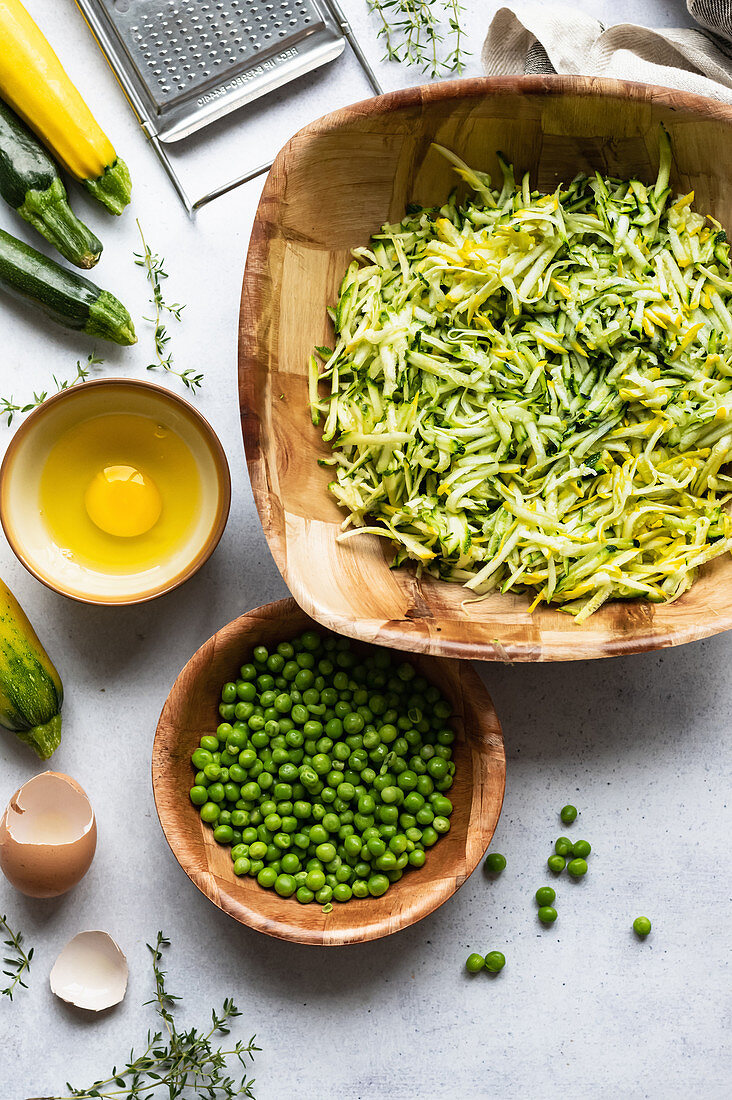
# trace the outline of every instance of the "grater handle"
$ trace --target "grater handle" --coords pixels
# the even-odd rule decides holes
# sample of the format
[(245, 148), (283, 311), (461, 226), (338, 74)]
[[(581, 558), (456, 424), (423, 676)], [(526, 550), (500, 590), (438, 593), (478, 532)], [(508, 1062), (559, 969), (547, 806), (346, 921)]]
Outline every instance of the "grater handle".
[(249, 170), (225, 184), (216, 187), (200, 198), (195, 200), (192, 205), (191, 214), (204, 206), (239, 186), (269, 171), (273, 163), (273, 159), (267, 162), (253, 169)]
[(374, 72), (337, 0), (325, 0), (326, 5), (330, 8), (344, 36), (347, 40), (351, 48), (370, 84), (375, 94), (380, 95), (384, 94), (384, 90)]
[(189, 216), (192, 217), (194, 212), (194, 205), (187, 193), (184, 186), (159, 138), (149, 130), (145, 119), (141, 118), (141, 127), (175, 189)]

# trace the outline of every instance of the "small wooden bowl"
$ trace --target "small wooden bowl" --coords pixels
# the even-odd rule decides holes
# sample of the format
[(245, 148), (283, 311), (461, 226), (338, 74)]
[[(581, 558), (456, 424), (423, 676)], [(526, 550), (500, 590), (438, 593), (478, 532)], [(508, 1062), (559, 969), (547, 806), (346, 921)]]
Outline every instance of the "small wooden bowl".
[(235, 876), (229, 849), (218, 845), (187, 797), (193, 776), (189, 759), (201, 736), (217, 726), (221, 686), (234, 677), (256, 644), (276, 643), (318, 626), (290, 598), (253, 610), (221, 629), (194, 654), (175, 682), (162, 711), (153, 745), (152, 778), (157, 813), (170, 848), (189, 878), (213, 903), (242, 923), (280, 939), (314, 945), (333, 945), (374, 940), (409, 926), (436, 909), (460, 887), (485, 853), (499, 818), (505, 786), (505, 758), (501, 728), (489, 695), (475, 671), (466, 663), (415, 656), (414, 665), (443, 691), (454, 707), (453, 723), (457, 736), (454, 744), (455, 782), (449, 793), (454, 805), (450, 830), (429, 852), (424, 867), (409, 870), (382, 898), (354, 899), (325, 913), (317, 903), (302, 905), (259, 886), (253, 878)]
[(480, 603), (467, 605), (463, 587), (426, 576), (417, 579), (413, 567), (388, 568), (393, 553), (386, 540), (369, 534), (343, 543), (337, 541), (344, 515), (326, 488), (332, 472), (316, 463), (330, 452), (308, 416), (307, 363), (314, 345), (330, 346), (334, 335), (325, 307), (333, 305), (353, 247), (365, 245), (385, 221), (400, 221), (410, 200), (426, 206), (442, 203), (457, 181), (451, 166), (430, 147), (435, 140), (500, 181), (498, 149), (516, 166), (517, 178), (529, 169), (533, 185), (550, 192), (582, 171), (656, 179), (659, 123), (666, 125), (673, 145), (672, 187), (683, 193), (695, 189), (695, 204), (732, 231), (732, 109), (727, 105), (679, 91), (594, 77), (534, 76), (452, 81), (393, 93), (331, 113), (297, 133), (281, 151), (264, 186), (253, 229), (242, 293), (239, 354), (242, 427), (254, 498), (275, 560), (297, 602), (320, 623), (339, 632), (401, 649), (491, 660), (534, 661), (581, 659), (627, 654), (694, 640), (732, 628), (732, 559), (728, 554), (704, 567), (692, 589), (674, 604), (653, 604), (643, 600), (609, 602), (580, 626), (557, 609), (541, 607), (531, 615), (527, 596), (495, 593)]

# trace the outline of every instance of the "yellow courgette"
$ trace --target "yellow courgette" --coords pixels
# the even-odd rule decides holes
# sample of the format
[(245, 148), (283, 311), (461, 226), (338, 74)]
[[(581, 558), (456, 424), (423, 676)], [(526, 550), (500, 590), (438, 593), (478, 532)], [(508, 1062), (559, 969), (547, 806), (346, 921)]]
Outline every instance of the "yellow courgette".
[(26, 615), (6, 585), (0, 579), (0, 725), (15, 732), (20, 739), (31, 746), (42, 759), (47, 759), (59, 745), (61, 734), (61, 718), (60, 711), (63, 699), (63, 686), (57, 671), (44, 649)]
[(0, 95), (42, 140), (56, 159), (113, 213), (119, 214), (130, 200), (131, 187), (129, 171), (96, 121), (76, 88), (70, 81), (59, 60), (34, 20), (18, 0), (0, 0)]

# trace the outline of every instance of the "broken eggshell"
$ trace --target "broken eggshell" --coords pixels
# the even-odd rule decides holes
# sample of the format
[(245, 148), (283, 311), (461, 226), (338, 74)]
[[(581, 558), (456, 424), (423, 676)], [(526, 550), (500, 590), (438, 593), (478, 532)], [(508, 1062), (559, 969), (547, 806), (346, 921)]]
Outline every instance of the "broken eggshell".
[(0, 823), (0, 867), (10, 883), (23, 893), (36, 898), (53, 897), (65, 893), (81, 880), (91, 865), (96, 846), (97, 832), (94, 814), (87, 795), (75, 780), (64, 774), (48, 771), (35, 776), (17, 790), (10, 800)]
[(125, 995), (128, 977), (128, 966), (125, 956), (112, 938), (105, 932), (97, 930), (80, 932), (68, 942), (59, 955), (50, 973), (50, 986), (53, 993), (66, 1002), (87, 1010), (97, 1012), (107, 1009), (121, 1002)]

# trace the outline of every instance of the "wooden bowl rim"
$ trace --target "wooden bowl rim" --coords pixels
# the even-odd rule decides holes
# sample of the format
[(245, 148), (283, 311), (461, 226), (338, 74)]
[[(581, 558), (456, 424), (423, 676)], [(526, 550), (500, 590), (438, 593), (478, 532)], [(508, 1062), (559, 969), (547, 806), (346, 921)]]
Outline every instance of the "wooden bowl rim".
[[(355, 639), (369, 641), (399, 649), (450, 658), (513, 662), (584, 660), (627, 655), (668, 648), (722, 633), (732, 628), (732, 609), (676, 626), (650, 630), (645, 622), (629, 633), (615, 636), (573, 633), (574, 645), (565, 647), (552, 642), (537, 645), (530, 642), (475, 641), (452, 638), (431, 639), (428, 651), (420, 637), (401, 621), (380, 624), (376, 637), (362, 625), (372, 620), (348, 618), (311, 598), (298, 573), (292, 574), (278, 538), (269, 534), (264, 518), (271, 513), (274, 495), (268, 479), (263, 487), (258, 475), (265, 449), (248, 444), (246, 423), (259, 407), (253, 373), (247, 365), (257, 358), (257, 344), (253, 335), (252, 310), (246, 295), (249, 281), (259, 282), (258, 269), (270, 243), (269, 222), (261, 214), (266, 202), (281, 201), (281, 179), (286, 176), (287, 158), (302, 138), (336, 130), (363, 117), (386, 116), (408, 106), (430, 106), (443, 101), (518, 94), (537, 97), (582, 96), (596, 99), (637, 101), (732, 125), (732, 106), (698, 94), (659, 85), (612, 78), (562, 74), (535, 74), (460, 78), (395, 90), (331, 111), (298, 130), (279, 151), (265, 181), (252, 228), (243, 279), (240, 306), (238, 349), (238, 371), (241, 429), (253, 496), (274, 562), (299, 605), (321, 625)], [(645, 600), (624, 601), (629, 607), (646, 606)]]
[[(491, 747), (496, 754), (499, 769), (500, 795), (491, 806), (491, 813), (482, 819), (474, 820), (475, 815), (468, 815), (466, 836), (471, 833), (479, 838), (473, 859), (466, 860), (464, 876), (451, 878), (452, 887), (446, 891), (429, 893), (421, 905), (417, 902), (400, 910), (398, 919), (392, 924), (383, 918), (359, 926), (358, 937), (341, 933), (335, 928), (316, 930), (299, 927), (296, 920), (273, 921), (250, 903), (245, 903), (221, 888), (221, 882), (210, 873), (196, 870), (200, 860), (197, 844), (174, 836), (180, 813), (171, 811), (162, 803), (160, 777), (168, 774), (166, 755), (170, 737), (179, 728), (169, 719), (169, 713), (178, 694), (186, 695), (190, 689), (183, 685), (191, 673), (201, 674), (199, 666), (204, 667), (208, 649), (221, 634), (239, 630), (241, 625), (260, 618), (285, 622), (294, 612), (309, 617), (290, 596), (250, 610), (223, 626), (198, 648), (179, 673), (164, 703), (157, 726), (152, 750), (151, 776), (156, 812), (168, 845), (177, 862), (194, 885), (215, 905), (240, 923), (278, 939), (314, 946), (340, 946), (379, 939), (407, 928), (433, 912), (453, 896), (475, 870), (487, 850), (500, 817), (505, 793), (506, 763), (502, 728), (490, 694), (475, 670), (464, 662), (452, 662), (458, 667), (463, 699), (469, 694), (476, 701), (472, 708), (490, 716), (492, 739)], [(184, 790), (180, 799), (180, 812), (195, 812), (187, 802)], [(335, 905), (333, 913), (347, 917), (350, 905)], [(418, 654), (419, 661), (446, 661), (451, 659)], [(282, 899), (283, 904), (293, 904), (293, 917), (301, 907), (292, 899)], [(473, 740), (470, 744), (471, 758), (482, 755)]]
[(732, 122), (732, 105), (697, 94), (656, 84), (614, 78), (566, 74), (533, 74), (525, 75), (481, 76), (440, 81), (396, 90), (362, 100), (327, 113), (298, 130), (279, 151), (265, 181), (263, 195), (281, 163), (292, 147), (305, 136), (341, 128), (344, 123), (366, 116), (387, 115), (405, 107), (422, 103), (431, 104), (452, 99), (481, 97), (487, 94), (553, 96), (573, 94), (597, 98), (648, 101), (650, 91), (652, 103), (678, 110), (680, 106), (692, 113)]

